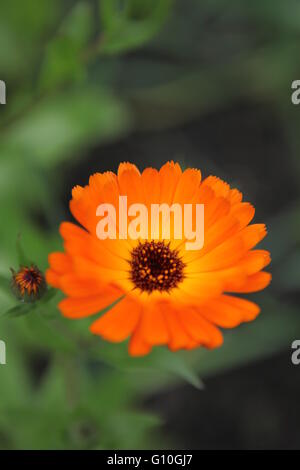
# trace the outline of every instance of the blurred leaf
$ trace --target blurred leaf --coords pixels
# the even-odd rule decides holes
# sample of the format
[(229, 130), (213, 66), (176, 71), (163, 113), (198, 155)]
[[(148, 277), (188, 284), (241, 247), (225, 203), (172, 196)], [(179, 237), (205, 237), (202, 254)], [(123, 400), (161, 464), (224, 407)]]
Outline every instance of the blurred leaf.
[(25, 324), (24, 335), (26, 334), (28, 340), (31, 344), (35, 344), (54, 351), (58, 351), (62, 353), (75, 353), (78, 346), (69, 333), (63, 329), (59, 323), (53, 322), (46, 318), (45, 317), (44, 313), (47, 306), (37, 302), (35, 312), (31, 315), (25, 317)]
[(70, 38), (62, 36), (57, 37), (48, 45), (40, 76), (39, 86), (42, 91), (53, 88), (57, 85), (68, 83), (70, 81), (79, 81), (84, 78), (85, 74), (84, 67), (80, 59), (80, 54), (77, 45)]
[(79, 1), (73, 8), (59, 29), (57, 35), (51, 40), (46, 49), (41, 71), (39, 85), (42, 91), (53, 88), (57, 85), (62, 85), (69, 82), (76, 82), (82, 80), (85, 76), (85, 66), (83, 62), (83, 49), (86, 46), (92, 31), (92, 17), (90, 5)]
[(60, 29), (60, 33), (61, 32), (71, 39), (81, 48), (87, 44), (93, 31), (92, 29), (93, 25), (93, 13), (91, 8), (91, 4), (85, 1), (79, 1), (73, 6), (72, 10), (64, 21)]
[(35, 308), (35, 305), (34, 304), (26, 303), (19, 303), (21, 304), (15, 306), (11, 308), (7, 311), (1, 314), (0, 316), (6, 316), (12, 318), (19, 317), (25, 315), (26, 315)]
[(46, 99), (39, 103), (26, 118), (18, 122), (15, 126), (10, 128), (8, 134), (4, 137), (6, 144), (10, 146), (12, 150), (22, 151), (29, 155), (40, 165), (48, 167), (53, 165), (63, 158), (74, 156), (74, 152), (79, 153), (83, 148), (125, 132), (130, 124), (129, 116), (123, 104), (106, 91), (91, 87), (83, 90), (71, 90)]
[(53, 27), (54, 21), (58, 19), (62, 8), (62, 3), (54, 1), (50, 2), (47, 0), (26, 0), (26, 2), (20, 2), (17, 0), (1, 0), (0, 30), (0, 52), (1, 74), (4, 74), (6, 79), (14, 76), (18, 78), (26, 79), (26, 76), (32, 74), (32, 63), (37, 56), (37, 52), (43, 45), (43, 40)]
[(157, 365), (157, 368), (175, 375), (186, 381), (188, 383), (199, 389), (204, 389), (204, 384), (200, 379), (197, 373), (184, 359), (180, 352), (173, 353), (167, 349), (162, 349), (156, 357), (151, 362), (153, 366)]
[(142, 3), (135, 0), (129, 0), (120, 2), (119, 0), (99, 0), (100, 5), (101, 19), (103, 27), (103, 39), (99, 46), (100, 53), (115, 54), (139, 47), (154, 37), (166, 20), (172, 4), (172, 0), (144, 0)]
[[(5, 312), (1, 314), (0, 315), (1, 316), (6, 316), (11, 318), (18, 317), (29, 314), (29, 313), (38, 308), (45, 308), (45, 305), (55, 296), (57, 292), (56, 290), (51, 288), (51, 289), (47, 290), (47, 291), (41, 299), (34, 302), (30, 302), (26, 303), (21, 301), (16, 305), (9, 309)], [(0, 275), (0, 279), (1, 281), (1, 277)]]
[(131, 357), (125, 348), (125, 344), (118, 348), (117, 345), (111, 345), (105, 342), (100, 349), (96, 344), (93, 350), (94, 354), (116, 368), (127, 372), (146, 371), (148, 375), (150, 371), (159, 375), (166, 375), (183, 379), (188, 383), (199, 389), (203, 389), (203, 384), (195, 370), (190, 364), (186, 362), (181, 352), (172, 352), (163, 347), (155, 347), (148, 356), (142, 357)]

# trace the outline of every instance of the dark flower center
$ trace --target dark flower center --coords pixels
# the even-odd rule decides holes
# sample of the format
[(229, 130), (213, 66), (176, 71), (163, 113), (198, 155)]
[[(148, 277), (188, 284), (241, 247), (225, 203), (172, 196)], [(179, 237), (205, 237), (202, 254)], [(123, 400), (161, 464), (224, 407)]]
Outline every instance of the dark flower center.
[(39, 284), (41, 280), (41, 276), (40, 273), (33, 268), (31, 268), (27, 270), (24, 270), (23, 277), (23, 279), (26, 283), (31, 284)]
[(131, 267), (131, 279), (135, 286), (143, 291), (150, 293), (156, 290), (161, 292), (165, 291), (169, 291), (177, 286), (184, 278), (184, 269), (185, 265), (179, 256), (178, 251), (170, 248), (170, 244), (163, 241), (156, 241), (152, 240), (151, 242), (147, 241), (140, 244), (132, 250), (130, 263)]

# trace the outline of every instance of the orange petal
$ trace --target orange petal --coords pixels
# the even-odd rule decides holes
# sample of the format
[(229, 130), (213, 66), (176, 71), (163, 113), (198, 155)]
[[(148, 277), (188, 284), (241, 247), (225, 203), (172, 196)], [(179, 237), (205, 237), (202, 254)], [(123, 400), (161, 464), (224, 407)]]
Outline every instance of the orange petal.
[(168, 162), (162, 166), (159, 172), (160, 178), (160, 184), (161, 188), (160, 195), (160, 202), (165, 203), (171, 205), (173, 201), (174, 196), (181, 173), (182, 175), (181, 169), (178, 163), (174, 164), (174, 162)]
[(53, 287), (58, 288), (60, 288), (60, 275), (59, 275), (54, 271), (50, 269), (48, 269), (45, 274), (45, 276), (47, 283)]
[(132, 290), (132, 283), (128, 279), (128, 273), (123, 271), (113, 270), (106, 268), (102, 267), (96, 263), (85, 258), (80, 256), (76, 256), (73, 260), (73, 269), (75, 274), (80, 278), (95, 278), (104, 283), (108, 284), (113, 283), (121, 287), (127, 291)]
[(198, 303), (202, 303), (209, 299), (218, 295), (222, 293), (223, 289), (223, 278), (216, 276), (214, 272), (210, 273), (200, 273), (193, 277), (186, 278), (172, 293), (172, 297), (179, 302), (184, 302), (188, 304)]
[[(89, 186), (88, 188), (90, 199), (97, 201), (99, 197), (102, 202), (106, 202), (113, 203), (117, 201), (119, 195), (118, 184), (116, 175), (112, 172), (108, 171), (103, 173), (96, 173), (90, 176), (89, 181)], [(108, 195), (108, 189), (111, 190)], [(106, 197), (109, 196), (109, 199)]]
[(245, 252), (245, 246), (242, 237), (232, 237), (227, 240), (219, 245), (211, 251), (206, 254), (202, 257), (198, 255), (198, 259), (195, 262), (195, 267), (197, 264), (197, 272), (207, 272), (225, 269), (237, 263), (241, 259)]
[(222, 196), (220, 197), (226, 198), (229, 196), (230, 188), (230, 186), (225, 182), (219, 178), (213, 175), (209, 176), (203, 181), (203, 185), (206, 185), (212, 188), (217, 196)]
[(126, 241), (120, 240), (99, 240), (81, 228), (69, 222), (63, 222), (60, 227), (60, 232), (65, 241), (65, 249), (70, 255), (86, 257), (103, 267), (110, 269), (115, 269), (121, 271), (128, 270), (128, 263), (125, 258), (129, 258), (129, 249)]
[(119, 164), (118, 171), (118, 178), (122, 177), (123, 175), (123, 173), (130, 171), (130, 172), (134, 172), (138, 175), (140, 175), (140, 172), (136, 165), (128, 162), (123, 162)]
[(242, 259), (246, 252), (252, 248), (266, 236), (266, 228), (264, 224), (255, 224), (246, 227), (238, 232), (237, 234), (220, 244), (209, 253), (202, 255), (201, 251), (192, 255), (188, 254), (191, 260), (193, 255), (197, 261), (197, 268), (199, 272), (206, 272), (224, 269), (237, 263)]
[(245, 270), (248, 275), (253, 274), (259, 271), (268, 265), (271, 261), (270, 253), (268, 251), (264, 250), (252, 250), (247, 253), (244, 258), (240, 261), (239, 266), (243, 269)]
[(205, 230), (207, 230), (213, 225), (228, 214), (229, 214), (230, 210), (231, 207), (229, 203), (225, 198), (221, 197), (217, 197), (213, 199), (212, 200), (212, 201), (206, 204), (204, 208)]
[(241, 285), (233, 287), (229, 285), (226, 289), (227, 292), (243, 293), (247, 293), (256, 292), (261, 290), (267, 287), (270, 283), (272, 278), (271, 274), (266, 272), (262, 271), (247, 277), (247, 279)]
[(235, 217), (236, 217), (239, 222), (240, 228), (243, 228), (247, 226), (252, 220), (255, 214), (255, 210), (253, 206), (249, 203), (241, 203), (239, 204), (235, 204), (231, 209), (230, 214)]
[(178, 318), (178, 315), (176, 309), (166, 305), (164, 309), (164, 314), (166, 321), (170, 337), (168, 345), (169, 349), (173, 351), (176, 351), (180, 349), (190, 349), (194, 347), (198, 346), (198, 342), (196, 341), (186, 332)]
[(251, 249), (259, 243), (267, 234), (267, 230), (265, 224), (255, 224), (248, 226), (241, 231), (241, 235), (242, 235), (246, 250), (250, 250)]
[(99, 218), (96, 214), (97, 207), (103, 203), (112, 203), (115, 207), (118, 202), (119, 192), (116, 176), (112, 172), (107, 172), (102, 174), (98, 173), (95, 174), (90, 177), (90, 184), (79, 191), (78, 190), (72, 192), (73, 198), (70, 202), (70, 210), (77, 221), (82, 225), (94, 236), (96, 236), (96, 229)]
[(76, 274), (72, 273), (71, 274), (63, 275), (60, 279), (60, 287), (63, 292), (68, 296), (75, 298), (80, 297), (85, 297), (101, 295), (107, 295), (111, 294), (114, 298), (118, 298), (124, 293), (121, 289), (117, 289), (116, 287), (108, 285), (107, 282), (102, 281), (96, 278), (79, 278)]
[(189, 335), (201, 344), (209, 348), (219, 347), (223, 342), (223, 338), (221, 333), (219, 329), (199, 315), (195, 310), (189, 309), (182, 310), (178, 310), (178, 315), (183, 326)]
[(137, 325), (141, 314), (141, 305), (129, 297), (125, 297), (110, 310), (98, 319), (91, 325), (90, 330), (93, 333), (101, 336), (105, 339), (115, 342), (119, 342), (124, 340), (133, 332)]
[(172, 203), (178, 203), (182, 204), (191, 202), (196, 192), (199, 187), (201, 180), (201, 171), (194, 169), (186, 169), (181, 175), (179, 179)]
[(74, 200), (79, 200), (81, 197), (83, 193), (84, 189), (84, 188), (78, 185), (77, 185), (73, 187), (72, 192), (72, 198), (76, 199)]
[(198, 272), (198, 266), (197, 261), (206, 254), (208, 253), (235, 234), (239, 229), (239, 224), (237, 220), (230, 215), (229, 215), (222, 218), (216, 223), (207, 230), (204, 234), (204, 244), (203, 248), (199, 251), (185, 251), (183, 258), (188, 264), (188, 272)]
[(218, 298), (210, 301), (207, 305), (202, 306), (198, 312), (208, 320), (217, 325), (226, 328), (230, 328), (236, 326), (242, 322), (253, 320), (260, 313), (260, 308), (254, 303), (245, 299), (226, 295), (223, 295)]
[(150, 207), (150, 204), (158, 204), (160, 201), (160, 178), (159, 173), (156, 169), (150, 168), (146, 168), (143, 172), (141, 176), (141, 180), (144, 193), (145, 202), (148, 207)]
[(59, 304), (59, 308), (64, 316), (71, 318), (81, 318), (89, 316), (93, 314), (98, 313), (105, 308), (109, 306), (118, 299), (119, 295), (113, 295), (109, 292), (110, 293), (93, 296), (77, 298), (67, 298), (62, 300)]
[(142, 184), (141, 175), (139, 171), (136, 166), (128, 163), (124, 164), (120, 164), (118, 172), (118, 179), (120, 191), (120, 195), (126, 195), (127, 199), (128, 207), (135, 203), (145, 203)]
[(214, 191), (209, 187), (202, 184), (200, 184), (200, 185), (196, 192), (195, 196), (193, 200), (194, 203), (200, 203), (205, 205), (206, 206), (211, 203), (214, 199), (216, 199)]
[[(86, 201), (84, 201), (83, 197), (77, 198), (72, 197), (74, 198), (69, 202), (69, 205), (70, 211), (74, 218), (84, 227), (88, 230), (94, 231), (94, 224), (91, 225), (90, 222), (88, 215), (88, 208), (84, 206)], [(95, 212), (96, 214), (96, 209)]]
[(59, 274), (64, 273), (71, 271), (72, 267), (72, 263), (70, 257), (64, 253), (58, 252), (53, 252), (55, 253), (51, 253), (48, 257), (48, 260), (49, 264), (53, 271), (54, 271)]
[(129, 346), (129, 354), (132, 356), (143, 356), (149, 353), (152, 349), (151, 345), (145, 342), (141, 332), (139, 328), (137, 328), (132, 335), (130, 339)]
[(234, 188), (229, 191), (228, 200), (232, 205), (242, 202), (242, 193), (236, 189)]
[(169, 338), (169, 334), (164, 316), (160, 305), (149, 301), (144, 307), (140, 322), (140, 332), (146, 343), (154, 345), (164, 344), (168, 342)]

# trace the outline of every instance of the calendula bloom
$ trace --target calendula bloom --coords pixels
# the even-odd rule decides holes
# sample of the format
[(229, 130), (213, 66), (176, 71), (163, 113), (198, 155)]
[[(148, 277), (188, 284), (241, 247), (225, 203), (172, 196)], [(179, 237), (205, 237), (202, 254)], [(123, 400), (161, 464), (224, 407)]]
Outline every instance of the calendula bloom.
[[(190, 349), (200, 346), (212, 348), (222, 345), (222, 334), (219, 328), (231, 328), (255, 318), (260, 310), (256, 304), (246, 299), (233, 295), (254, 292), (263, 289), (270, 283), (271, 275), (263, 270), (271, 261), (268, 251), (253, 248), (266, 236), (266, 227), (262, 224), (249, 225), (253, 218), (255, 210), (251, 204), (242, 201), (242, 194), (218, 178), (211, 175), (202, 181), (200, 171), (194, 168), (182, 171), (178, 163), (168, 162), (159, 171), (148, 167), (141, 173), (135, 165), (128, 163), (120, 164), (117, 175), (111, 172), (91, 175), (88, 186), (83, 187), (77, 186), (73, 189), (70, 210), (82, 227), (68, 222), (61, 223), (60, 232), (64, 240), (64, 253), (52, 253), (49, 257), (50, 268), (46, 274), (47, 283), (62, 290), (67, 297), (60, 302), (59, 307), (63, 315), (70, 318), (81, 318), (96, 314), (114, 302), (113, 307), (91, 324), (91, 332), (113, 342), (121, 342), (130, 336), (129, 351), (131, 355), (143, 355), (149, 353), (153, 345), (167, 345), (171, 350)], [(152, 239), (149, 227), (148, 238), (132, 239), (99, 239), (95, 233), (99, 219), (97, 208), (104, 203), (108, 203), (119, 209), (119, 196), (127, 196), (128, 204), (140, 203), (149, 208), (153, 204), (204, 204), (204, 246), (197, 250), (186, 250), (185, 241), (173, 237)]]
[(27, 302), (32, 302), (41, 298), (47, 289), (47, 285), (43, 273), (34, 265), (29, 266), (22, 266), (17, 273), (12, 268), (12, 277), (11, 284), (12, 290), (18, 299)]

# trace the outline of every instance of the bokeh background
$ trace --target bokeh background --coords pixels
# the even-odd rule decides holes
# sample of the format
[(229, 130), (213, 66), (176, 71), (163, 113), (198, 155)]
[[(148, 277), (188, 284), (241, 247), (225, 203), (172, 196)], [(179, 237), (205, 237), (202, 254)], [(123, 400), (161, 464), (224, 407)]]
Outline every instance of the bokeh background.
[[(179, 448), (183, 449), (300, 448), (300, 368), (291, 363), (291, 342), (300, 338), (299, 290), (300, 276), (300, 132), (300, 108), (291, 103), (291, 82), (299, 78), (300, 5), (298, 1), (240, 0), (2, 0), (0, 19), (0, 78), (7, 84), (7, 105), (0, 105), (0, 337), (7, 345), (7, 365), (0, 365), (0, 449), (80, 449)], [(271, 251), (273, 283), (265, 292), (251, 296), (262, 305), (262, 312), (256, 321), (225, 333), (225, 346), (215, 351), (198, 350), (173, 354), (159, 347), (149, 357), (137, 359), (127, 357), (126, 344), (110, 345), (88, 334), (89, 320), (76, 322), (62, 319), (56, 307), (60, 294), (26, 309), (17, 307), (18, 315), (7, 315), (6, 311), (17, 306), (7, 287), (10, 267), (17, 268), (22, 256), (27, 257), (45, 271), (48, 253), (62, 247), (57, 228), (62, 220), (71, 220), (67, 205), (74, 184), (86, 184), (91, 173), (106, 170), (116, 170), (120, 161), (131, 161), (143, 168), (150, 165), (157, 167), (169, 159), (201, 169), (204, 175), (216, 174), (240, 189), (256, 209), (256, 222), (266, 222), (270, 233), (262, 245)]]

